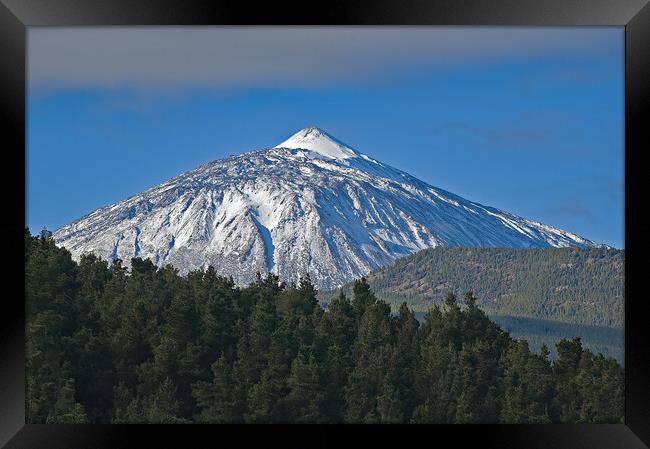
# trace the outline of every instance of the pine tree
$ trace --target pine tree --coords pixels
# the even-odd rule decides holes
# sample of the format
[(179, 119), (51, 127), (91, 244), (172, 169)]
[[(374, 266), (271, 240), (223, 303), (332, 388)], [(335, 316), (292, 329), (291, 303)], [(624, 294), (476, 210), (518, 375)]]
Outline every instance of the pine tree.
[(237, 381), (233, 376), (231, 367), (224, 357), (220, 357), (216, 362), (212, 364), (213, 379), (211, 383), (203, 381), (196, 382), (192, 388), (192, 392), (195, 398), (200, 411), (198, 418), (198, 422), (215, 423), (238, 423), (243, 422), (243, 414), (245, 406), (240, 387)]
[[(448, 313), (444, 313), (435, 305), (426, 315), (422, 329), (420, 352), (421, 366), (416, 385), (420, 402), (413, 412), (413, 421), (419, 423), (453, 423), (455, 419), (457, 399), (455, 395), (454, 386), (456, 372), (455, 368), (458, 357), (447, 330)], [(451, 308), (455, 303), (455, 296), (449, 295), (447, 307)]]
[(272, 297), (267, 294), (262, 294), (254, 305), (248, 323), (242, 326), (242, 330), (237, 347), (237, 358), (235, 362), (235, 375), (244, 386), (246, 391), (260, 380), (262, 372), (268, 363), (267, 355), (271, 342), (271, 337), (280, 323), (280, 318), (278, 314)]
[(288, 417), (290, 422), (301, 423), (315, 423), (322, 422), (324, 418), (321, 413), (321, 407), (324, 396), (318, 367), (313, 356), (306, 357), (300, 354), (292, 361), (290, 374), (287, 383), (289, 393), (286, 398), (286, 409), (289, 413)]
[(416, 387), (418, 370), (420, 369), (419, 338), (418, 334), (419, 328), (419, 324), (413, 313), (408, 307), (406, 303), (402, 303), (399, 310), (399, 314), (396, 321), (396, 340), (391, 358), (389, 375), (394, 385), (394, 389), (399, 392), (399, 399), (401, 406), (400, 415), (404, 417), (410, 417), (417, 404), (417, 392)]
[(557, 388), (556, 402), (559, 415), (559, 420), (563, 422), (579, 422), (580, 418), (580, 410), (582, 406), (582, 397), (577, 379), (583, 351), (580, 337), (577, 337), (571, 340), (562, 340), (556, 345), (558, 354), (558, 358), (553, 365), (553, 370), (556, 378)]
[(352, 306), (357, 320), (360, 320), (367, 308), (376, 303), (376, 298), (369, 285), (365, 277), (363, 277), (359, 280), (355, 281), (353, 289), (354, 297), (353, 296)]
[(176, 395), (176, 389), (171, 379), (166, 378), (153, 393), (147, 396), (142, 401), (142, 411), (145, 423), (164, 424), (184, 423), (188, 421), (180, 416), (180, 405)]
[(377, 407), (377, 398), (380, 393), (383, 382), (385, 378), (392, 349), (391, 345), (390, 310), (385, 303), (377, 302), (366, 309), (359, 325), (358, 337), (353, 350), (353, 355), (355, 362), (346, 387), (346, 404), (345, 419), (350, 422), (364, 422), (368, 423), (379, 422), (380, 416)]
[(87, 423), (88, 421), (83, 405), (75, 401), (75, 395), (74, 380), (68, 380), (59, 390), (56, 401), (51, 412), (48, 415), (46, 422), (48, 424), (80, 424)]
[(385, 423), (400, 423), (404, 421), (404, 415), (403, 411), (404, 407), (400, 398), (400, 393), (390, 380), (385, 379), (381, 389), (381, 393), (377, 399), (377, 411), (379, 415), (380, 422)]
[(289, 418), (283, 400), (288, 394), (287, 380), (290, 370), (291, 352), (290, 334), (286, 328), (279, 327), (271, 336), (265, 360), (265, 366), (258, 381), (250, 389), (248, 393), (248, 404), (245, 416), (246, 422), (255, 423), (288, 422)]
[(501, 421), (507, 423), (546, 423), (551, 422), (551, 412), (553, 392), (553, 382), (551, 368), (547, 358), (547, 350), (542, 352), (540, 356), (530, 353), (527, 342), (519, 340), (515, 343), (506, 354), (502, 363), (504, 367), (503, 380), (503, 403), (501, 413)]

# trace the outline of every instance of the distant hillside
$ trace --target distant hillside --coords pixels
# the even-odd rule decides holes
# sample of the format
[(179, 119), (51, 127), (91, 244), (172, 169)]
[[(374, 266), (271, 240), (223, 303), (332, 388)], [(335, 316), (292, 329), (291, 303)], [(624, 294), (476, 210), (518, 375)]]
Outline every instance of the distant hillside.
[(624, 366), (624, 328), (618, 327), (594, 326), (571, 324), (547, 320), (539, 320), (531, 318), (491, 315), (490, 319), (496, 323), (514, 338), (528, 341), (530, 349), (538, 353), (544, 344), (550, 349), (550, 359), (556, 360), (557, 355), (556, 344), (563, 339), (570, 339), (577, 336), (581, 337), (584, 346), (594, 353), (600, 353), (607, 357), (612, 357)]
[[(474, 291), (481, 307), (490, 315), (521, 317), (592, 326), (622, 327), (624, 318), (624, 250), (590, 248), (586, 249), (568, 248), (533, 249), (471, 248), (447, 248), (439, 247), (421, 251), (398, 260), (395, 264), (372, 273), (366, 277), (378, 297), (395, 304), (405, 301), (416, 311), (425, 312), (435, 303), (441, 303), (449, 290), (461, 295), (468, 290)], [(320, 298), (325, 302), (339, 291), (323, 292)], [(341, 288), (350, 294), (352, 283)]]
[[(454, 291), (460, 298), (468, 290), (474, 291), (480, 305), (492, 319), (516, 338), (527, 340), (533, 350), (538, 351), (544, 343), (551, 349), (551, 358), (555, 358), (554, 345), (563, 338), (581, 337), (586, 347), (594, 352), (613, 357), (623, 364), (624, 278), (624, 250), (560, 248), (543, 249), (447, 248), (440, 247), (425, 250), (399, 260), (393, 265), (366, 276), (378, 297), (391, 303), (395, 311), (401, 302), (406, 301), (419, 318), (435, 303), (441, 304), (448, 291)], [(319, 293), (321, 302), (328, 303), (339, 291)], [(341, 288), (351, 296), (352, 283)]]

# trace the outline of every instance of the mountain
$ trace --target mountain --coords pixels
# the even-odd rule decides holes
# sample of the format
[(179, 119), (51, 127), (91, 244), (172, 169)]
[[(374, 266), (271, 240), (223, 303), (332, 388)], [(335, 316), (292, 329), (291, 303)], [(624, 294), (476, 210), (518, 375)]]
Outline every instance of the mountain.
[(213, 265), (219, 274), (230, 275), (240, 286), (253, 281), (256, 272), (277, 274), (285, 281), (296, 281), (307, 272), (318, 289), (331, 289), (422, 249), (439, 246), (535, 248), (600, 246), (580, 236), (467, 200), (418, 180), (406, 173), (356, 151), (318, 128), (305, 128), (273, 148), (249, 152), (208, 163), (116, 204), (101, 208), (57, 230), (53, 235), (56, 242), (69, 250), (76, 259), (88, 251), (109, 260), (119, 258), (127, 263), (133, 257), (149, 258), (159, 266), (172, 264), (183, 273)]
[[(370, 273), (366, 277), (376, 295), (397, 307), (404, 300), (414, 311), (427, 312), (434, 303), (442, 304), (449, 290), (461, 297), (471, 289), (476, 296), (480, 307), (490, 315), (521, 317), (537, 320), (545, 320), (577, 325), (622, 328), (624, 320), (624, 272), (625, 250), (599, 248), (523, 249), (501, 248), (429, 248), (401, 259), (393, 264)], [(321, 293), (321, 300), (326, 302), (337, 295), (337, 291)], [(340, 287), (349, 297), (352, 293), (352, 282)]]
[[(377, 297), (390, 303), (394, 311), (405, 301), (420, 319), (434, 304), (442, 305), (449, 290), (461, 298), (468, 291), (473, 291), (479, 305), (491, 318), (515, 338), (525, 339), (536, 352), (545, 343), (551, 350), (551, 355), (556, 356), (555, 345), (560, 339), (580, 336), (584, 345), (594, 352), (614, 357), (623, 364), (624, 344), (624, 275), (625, 251), (606, 248), (559, 248), (535, 249), (438, 247), (427, 249), (400, 259), (393, 264), (370, 273), (366, 277)], [(319, 300), (326, 304), (339, 295), (340, 289), (350, 298), (353, 294), (353, 283), (349, 283), (336, 290), (319, 293)]]

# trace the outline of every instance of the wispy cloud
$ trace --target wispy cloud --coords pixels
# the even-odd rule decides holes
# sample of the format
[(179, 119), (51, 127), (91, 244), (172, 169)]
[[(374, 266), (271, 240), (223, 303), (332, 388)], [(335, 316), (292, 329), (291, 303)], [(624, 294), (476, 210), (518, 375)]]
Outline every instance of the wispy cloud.
[(564, 219), (567, 217), (580, 219), (592, 225), (596, 225), (599, 224), (594, 212), (584, 204), (584, 201), (575, 200), (566, 200), (551, 207), (546, 208), (541, 212), (545, 215), (556, 215)]
[(486, 144), (493, 145), (530, 144), (532, 143), (542, 142), (548, 139), (548, 135), (546, 131), (541, 129), (509, 127), (489, 127), (463, 122), (452, 122), (445, 126), (446, 129), (470, 135), (477, 138)]
[(511, 117), (501, 118), (499, 123), (485, 124), (463, 120), (453, 120), (433, 128), (435, 133), (454, 133), (466, 138), (468, 137), (477, 140), (480, 145), (492, 149), (500, 149), (504, 151), (517, 150), (520, 146), (541, 145), (548, 151), (559, 148), (556, 136), (562, 131), (575, 126), (581, 118), (563, 111), (539, 110), (530, 110)]
[(621, 49), (619, 57), (620, 70), (618, 72), (614, 70), (588, 70), (584, 68), (575, 66), (567, 67), (561, 69), (553, 68), (553, 70), (541, 70), (533, 74), (528, 74), (520, 79), (518, 83), (525, 92), (529, 93), (546, 90), (550, 88), (567, 87), (572, 87), (576, 86), (581, 87), (599, 85), (612, 81), (615, 76), (622, 76), (624, 73), (624, 50)]
[[(620, 177), (616, 177), (601, 175), (585, 175), (572, 178), (573, 189), (560, 197), (554, 202), (540, 208), (539, 215), (544, 216), (557, 216), (560, 222), (567, 219), (577, 219), (596, 227), (602, 226), (604, 221), (609, 221), (614, 217), (622, 222), (624, 210), (623, 200), (624, 190), (622, 172)], [(589, 201), (594, 198), (599, 198), (598, 202)]]
[(616, 50), (622, 35), (621, 29), (609, 28), (387, 27), (175, 27), (45, 28), (29, 28), (28, 39), (28, 72), (30, 87), (34, 89), (75, 88), (182, 88), (195, 87), (228, 88), (246, 86), (284, 86), (313, 88), (346, 83), (363, 83), (391, 72), (424, 66), (443, 68), (552, 54), (595, 54)]

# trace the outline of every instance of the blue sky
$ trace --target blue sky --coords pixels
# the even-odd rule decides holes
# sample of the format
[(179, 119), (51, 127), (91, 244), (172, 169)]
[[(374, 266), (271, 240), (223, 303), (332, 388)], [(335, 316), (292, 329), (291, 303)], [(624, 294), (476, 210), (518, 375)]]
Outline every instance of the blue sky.
[(27, 223), (32, 232), (59, 227), (102, 206), (120, 201), (203, 163), (249, 150), (274, 146), (302, 127), (318, 126), (355, 149), (401, 169), (433, 185), (470, 199), (622, 248), (623, 244), (623, 28), (383, 28), (351, 29), (306, 27), (302, 28), (174, 28), (31, 28), (28, 37)]

